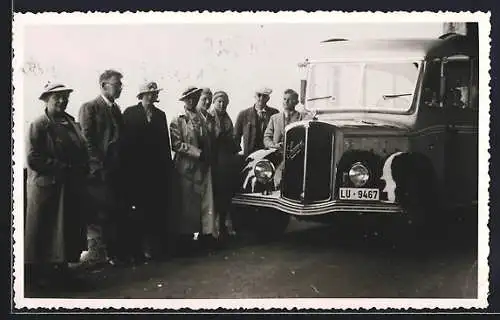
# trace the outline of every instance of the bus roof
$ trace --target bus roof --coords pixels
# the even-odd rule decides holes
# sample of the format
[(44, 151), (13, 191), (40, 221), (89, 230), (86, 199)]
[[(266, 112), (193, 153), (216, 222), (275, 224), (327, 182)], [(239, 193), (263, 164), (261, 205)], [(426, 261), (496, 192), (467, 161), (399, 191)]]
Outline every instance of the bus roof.
[(320, 55), (311, 60), (318, 61), (324, 61), (357, 60), (361, 61), (366, 59), (399, 60), (421, 60), (428, 58), (444, 57), (456, 55), (478, 56), (478, 43), (465, 36), (461, 35), (452, 34), (440, 39), (392, 39), (360, 40), (330, 39), (323, 41), (320, 46)]

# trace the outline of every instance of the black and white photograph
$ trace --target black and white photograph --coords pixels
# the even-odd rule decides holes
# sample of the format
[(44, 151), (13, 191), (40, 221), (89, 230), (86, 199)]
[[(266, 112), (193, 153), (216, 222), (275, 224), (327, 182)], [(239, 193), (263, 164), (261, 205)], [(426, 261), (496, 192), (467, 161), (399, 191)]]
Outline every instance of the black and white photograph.
[(164, 12), (90, 13), (14, 14), (13, 29), (14, 248), (14, 303), (16, 308), (108, 308), (201, 309), (276, 308), (285, 309), (486, 308), (488, 295), (489, 215), (489, 80), (490, 28), (489, 13), (252, 12)]

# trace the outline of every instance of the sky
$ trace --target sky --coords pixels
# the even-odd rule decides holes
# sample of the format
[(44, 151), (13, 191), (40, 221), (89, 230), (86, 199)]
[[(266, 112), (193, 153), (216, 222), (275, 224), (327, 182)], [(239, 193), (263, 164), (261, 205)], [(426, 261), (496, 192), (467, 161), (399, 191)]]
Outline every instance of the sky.
[(238, 112), (254, 103), (254, 90), (264, 86), (274, 89), (268, 104), (280, 109), (283, 91), (289, 87), (299, 92), (301, 75), (298, 64), (308, 58), (313, 58), (319, 47), (320, 41), (331, 38), (436, 38), (442, 34), (443, 23), (373, 23), (355, 24), (309, 23), (187, 24), (183, 23), (112, 25), (73, 24), (69, 25), (28, 25), (24, 27), (22, 72), (24, 123), (25, 127), (37, 116), (43, 112), (43, 104), (38, 98), (46, 81), (61, 82), (73, 88), (67, 111), (75, 117), (83, 103), (96, 97), (99, 93), (98, 76), (106, 69), (112, 68), (122, 72), (124, 86), (122, 95), (117, 101), (123, 111), (127, 107), (137, 103), (136, 95), (141, 84), (147, 81), (156, 81), (164, 90), (160, 92), (158, 107), (166, 112), (169, 121), (184, 108), (178, 99), (185, 88), (190, 85), (208, 87), (213, 91), (225, 90), (231, 99), (227, 111), (234, 121)]

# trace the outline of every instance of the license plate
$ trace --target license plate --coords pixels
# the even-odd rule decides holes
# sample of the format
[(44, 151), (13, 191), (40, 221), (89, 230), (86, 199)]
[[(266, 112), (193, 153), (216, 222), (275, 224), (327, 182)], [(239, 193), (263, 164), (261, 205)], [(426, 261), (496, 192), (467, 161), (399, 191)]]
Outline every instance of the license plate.
[(379, 200), (379, 189), (361, 188), (340, 188), (339, 193), (340, 191), (340, 196), (338, 197), (342, 200), (369, 200), (367, 201)]

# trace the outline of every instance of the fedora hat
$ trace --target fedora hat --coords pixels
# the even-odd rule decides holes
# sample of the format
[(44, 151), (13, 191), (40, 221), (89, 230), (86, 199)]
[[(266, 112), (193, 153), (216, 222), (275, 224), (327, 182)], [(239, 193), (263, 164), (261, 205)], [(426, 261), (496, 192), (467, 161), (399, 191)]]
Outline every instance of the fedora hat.
[(54, 83), (48, 82), (44, 87), (43, 91), (39, 97), (40, 100), (44, 100), (47, 95), (56, 92), (73, 92), (73, 89), (70, 88), (60, 83)]
[(196, 94), (200, 94), (203, 89), (192, 86), (190, 86), (183, 91), (182, 96), (178, 99), (181, 101), (185, 100), (189, 97)]
[(140, 99), (143, 94), (146, 93), (158, 92), (164, 89), (158, 88), (157, 82), (148, 82), (140, 86), (139, 92), (136, 97)]

